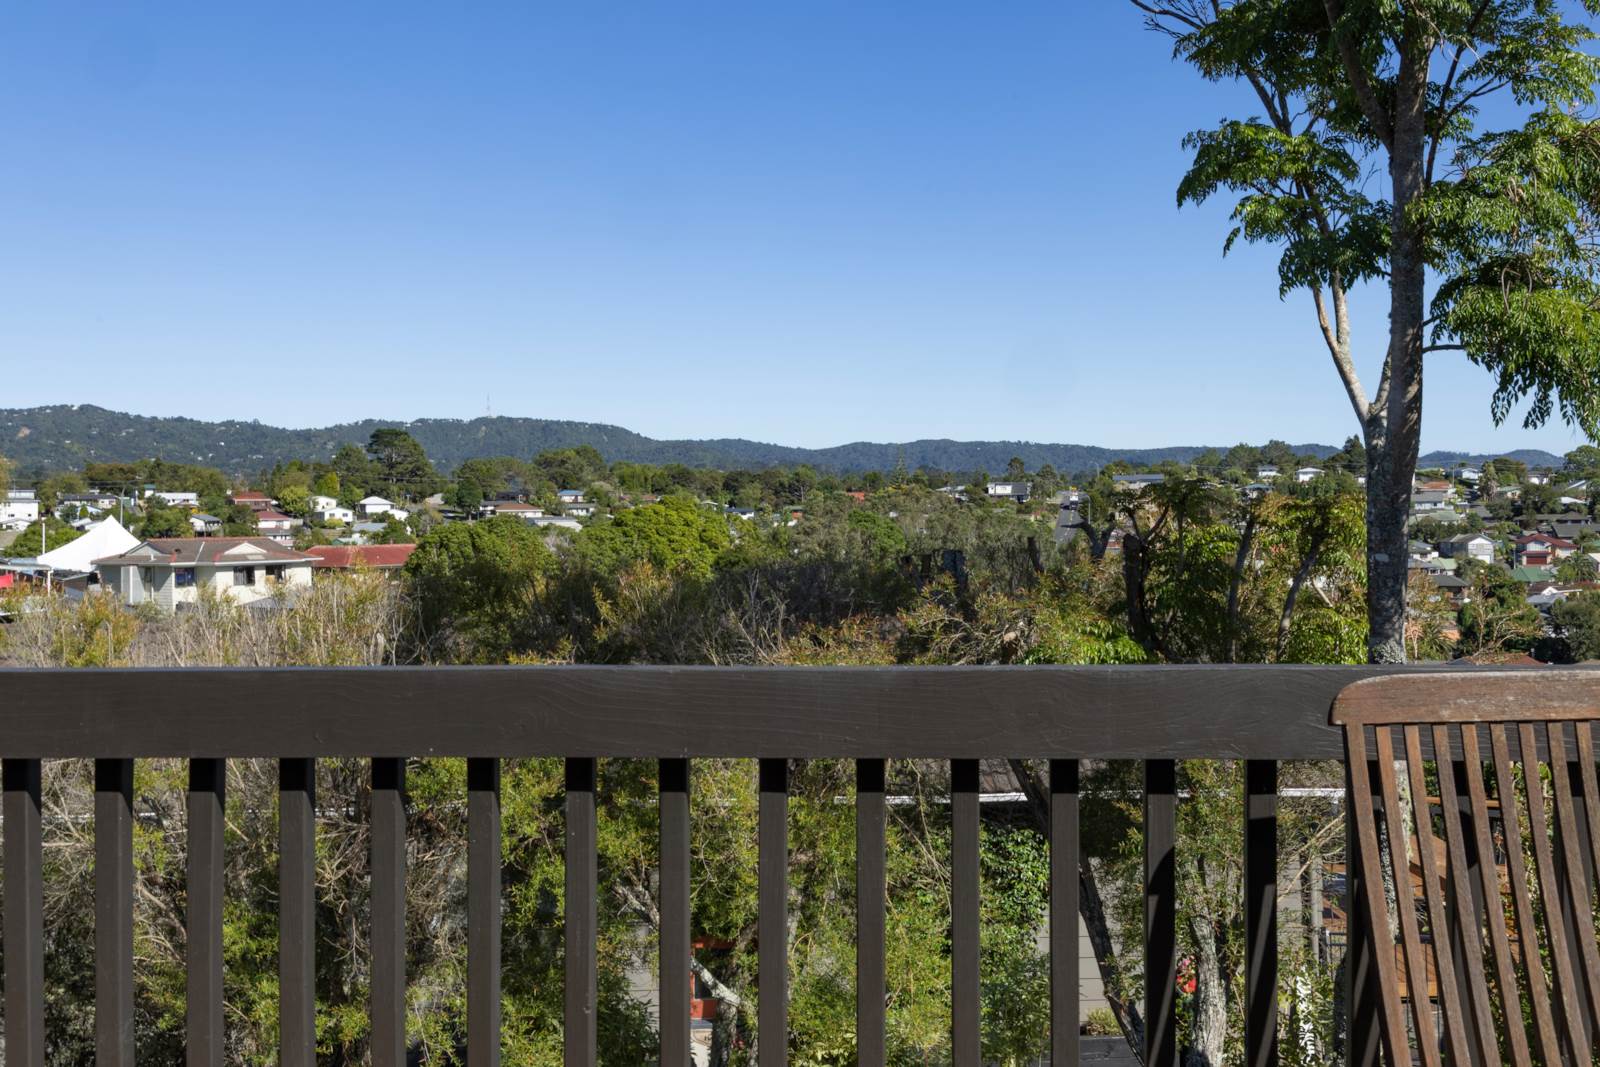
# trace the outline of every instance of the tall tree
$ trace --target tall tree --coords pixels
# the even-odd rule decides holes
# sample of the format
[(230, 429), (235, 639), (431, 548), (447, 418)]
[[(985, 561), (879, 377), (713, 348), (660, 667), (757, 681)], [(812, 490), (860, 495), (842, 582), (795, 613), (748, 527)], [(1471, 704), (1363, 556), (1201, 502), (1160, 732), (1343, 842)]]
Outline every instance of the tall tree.
[(392, 495), (401, 499), (417, 499), (429, 495), (439, 487), (440, 480), (420, 443), (406, 431), (395, 428), (378, 428), (371, 434), (366, 450), (376, 468), (377, 474)]
[[(1424, 356), (1435, 351), (1459, 351), (1497, 377), (1491, 412), (1497, 423), (1528, 399), (1526, 426), (1540, 425), (1556, 412), (1594, 438), (1600, 428), (1600, 247), (1593, 239), (1600, 198), (1600, 126), (1578, 114), (1594, 101), (1598, 61), (1581, 50), (1595, 34), (1563, 17), (1567, 5), (1548, 0), (1131, 0), (1152, 27), (1173, 37), (1176, 53), (1209, 80), (1243, 82), (1253, 91), (1261, 113), (1189, 135), (1194, 164), (1179, 186), (1178, 203), (1198, 203), (1224, 191), (1238, 196), (1226, 248), (1239, 238), (1280, 246), (1280, 292), (1305, 290), (1367, 446), (1368, 653), (1373, 662), (1403, 661), (1407, 579), (1406, 520), (1420, 437)], [(1376, 391), (1368, 392), (1356, 371), (1349, 294), (1367, 282), (1387, 288), (1390, 332)], [(1516, 113), (1509, 125), (1488, 130), (1481, 109), (1496, 97), (1495, 114)], [(1584, 11), (1600, 14), (1600, 0), (1581, 0)]]

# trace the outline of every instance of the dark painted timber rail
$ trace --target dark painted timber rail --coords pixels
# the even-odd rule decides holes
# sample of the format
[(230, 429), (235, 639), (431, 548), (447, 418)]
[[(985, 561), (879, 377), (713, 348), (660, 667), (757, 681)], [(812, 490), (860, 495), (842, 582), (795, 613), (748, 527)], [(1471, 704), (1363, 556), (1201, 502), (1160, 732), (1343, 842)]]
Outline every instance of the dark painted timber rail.
[[(500, 759), (551, 756), (566, 758), (565, 1064), (592, 1067), (596, 1060), (596, 759), (602, 757), (660, 759), (661, 1067), (688, 1067), (690, 759), (719, 757), (759, 758), (759, 1035), (786, 1032), (787, 799), (789, 759), (846, 758), (857, 760), (858, 1054), (862, 1067), (884, 1064), (885, 759), (949, 759), (952, 785), (952, 1050), (955, 1067), (980, 1065), (978, 759), (1016, 757), (1049, 759), (1052, 1060), (1057, 1067), (1078, 1064), (1078, 760), (1124, 758), (1145, 760), (1147, 1067), (1176, 1067), (1175, 759), (1246, 760), (1247, 1065), (1277, 1064), (1276, 762), (1342, 758), (1343, 743), (1328, 710), (1346, 684), (1405, 668), (1171, 666), (954, 668), (673, 668), (633, 667), (100, 670), (0, 670), (0, 756), (4, 757), (5, 1053), (11, 1067), (44, 1064), (40, 786), (41, 758), (96, 758), (96, 1063), (117, 1067), (133, 1064), (132, 771), (135, 758), (189, 758), (188, 1065), (223, 1062), (222, 939), (223, 796), (226, 758), (280, 759), (280, 1065), (314, 1065), (314, 759), (369, 757), (372, 795), (372, 1064), (405, 1064), (404, 899), (406, 757), (468, 757), (468, 1062), (475, 1067), (500, 1063)], [(1355, 947), (1350, 1063), (1377, 1064), (1370, 961)], [(786, 1040), (760, 1041), (760, 1067), (786, 1065)], [(1363, 913), (1351, 911), (1352, 947)]]

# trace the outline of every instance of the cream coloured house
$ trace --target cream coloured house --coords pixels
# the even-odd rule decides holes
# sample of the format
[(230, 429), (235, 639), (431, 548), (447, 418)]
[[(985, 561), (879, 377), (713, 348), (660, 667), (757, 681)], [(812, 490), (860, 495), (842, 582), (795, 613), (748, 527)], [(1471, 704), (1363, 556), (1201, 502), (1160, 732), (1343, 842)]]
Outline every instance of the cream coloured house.
[(93, 561), (105, 589), (129, 607), (150, 603), (165, 613), (174, 613), (179, 605), (196, 603), (202, 588), (209, 588), (242, 604), (266, 600), (279, 591), (310, 586), (315, 557), (287, 549), (266, 537), (206, 537), (147, 540), (121, 554)]

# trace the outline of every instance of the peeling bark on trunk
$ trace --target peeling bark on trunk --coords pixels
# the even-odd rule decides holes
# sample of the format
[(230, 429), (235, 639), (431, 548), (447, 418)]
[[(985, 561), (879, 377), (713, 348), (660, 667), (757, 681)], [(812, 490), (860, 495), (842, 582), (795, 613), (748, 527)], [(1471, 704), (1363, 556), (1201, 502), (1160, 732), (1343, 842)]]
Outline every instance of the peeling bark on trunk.
[(1184, 1056), (1186, 1067), (1219, 1067), (1223, 1064), (1227, 1029), (1227, 997), (1228, 977), (1223, 966), (1216, 929), (1203, 919), (1197, 918), (1191, 925), (1191, 933), (1197, 948), (1195, 963), (1196, 988), (1194, 1006), (1192, 1041)]

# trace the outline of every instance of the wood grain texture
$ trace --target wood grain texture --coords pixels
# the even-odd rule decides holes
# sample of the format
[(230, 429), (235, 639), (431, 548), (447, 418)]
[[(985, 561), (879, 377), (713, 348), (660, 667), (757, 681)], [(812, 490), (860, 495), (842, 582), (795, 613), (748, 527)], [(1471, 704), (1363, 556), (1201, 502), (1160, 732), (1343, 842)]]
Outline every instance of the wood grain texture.
[[(378, 737), (386, 749), (425, 756), (533, 756), (797, 758), (1199, 758), (1336, 759), (1343, 753), (1338, 731), (1329, 724), (1328, 707), (1347, 684), (1387, 673), (1427, 673), (1428, 667), (1174, 666), (860, 667), (428, 667), (133, 670), (1, 670), (0, 747), (6, 757), (357, 757), (369, 755)], [(1455, 668), (1449, 679), (1503, 677), (1505, 673)]]
[(1395, 677), (1371, 677), (1356, 681), (1339, 693), (1331, 714), (1334, 725), (1358, 724), (1513, 723), (1600, 719), (1600, 672), (1593, 668), (1559, 670), (1446, 671)]

